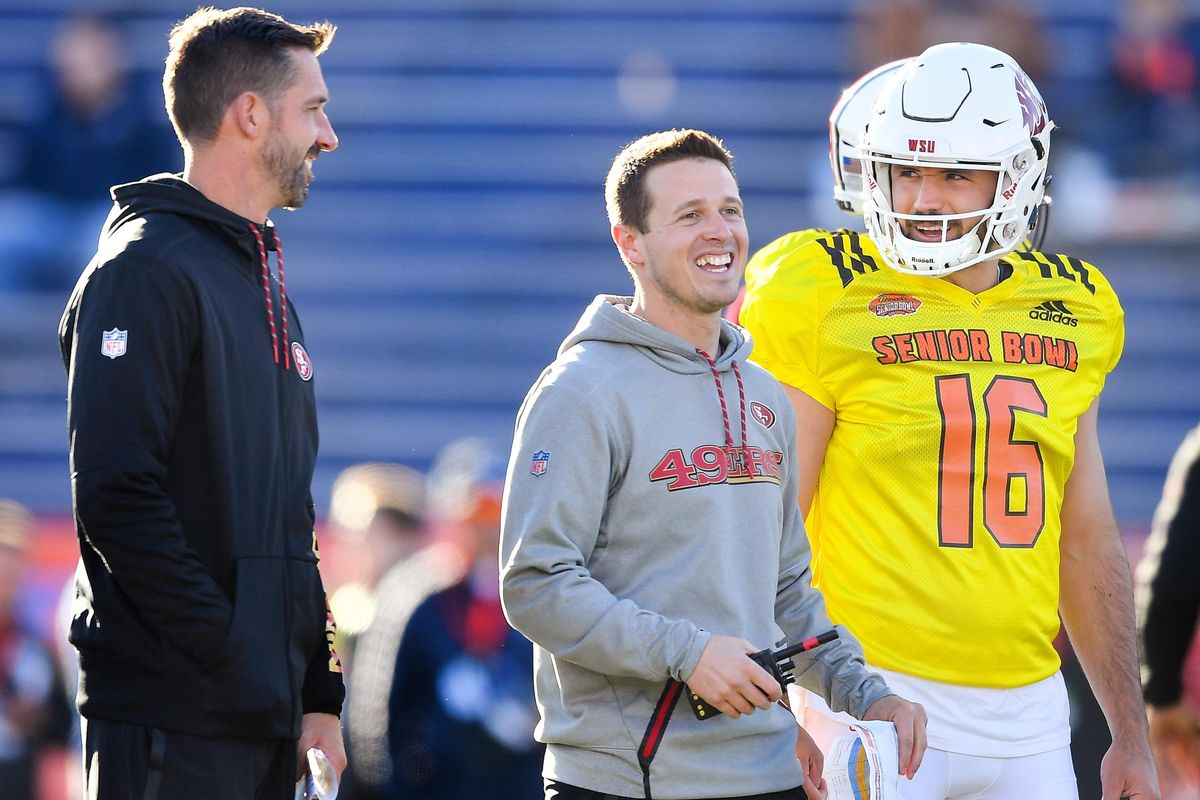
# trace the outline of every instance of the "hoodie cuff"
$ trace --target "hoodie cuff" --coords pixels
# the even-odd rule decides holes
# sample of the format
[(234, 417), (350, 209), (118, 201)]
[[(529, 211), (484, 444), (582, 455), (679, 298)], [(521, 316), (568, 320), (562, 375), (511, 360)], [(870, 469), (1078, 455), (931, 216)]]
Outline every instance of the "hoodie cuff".
[(858, 691), (854, 693), (854, 700), (848, 710), (851, 715), (858, 719), (863, 719), (869, 708), (876, 702), (886, 696), (899, 694), (890, 688), (882, 677), (871, 672)]
[(684, 658), (674, 669), (670, 670), (670, 677), (685, 683), (694, 671), (697, 666), (703, 651), (711, 637), (711, 633), (702, 629), (697, 629), (696, 634), (685, 654)]

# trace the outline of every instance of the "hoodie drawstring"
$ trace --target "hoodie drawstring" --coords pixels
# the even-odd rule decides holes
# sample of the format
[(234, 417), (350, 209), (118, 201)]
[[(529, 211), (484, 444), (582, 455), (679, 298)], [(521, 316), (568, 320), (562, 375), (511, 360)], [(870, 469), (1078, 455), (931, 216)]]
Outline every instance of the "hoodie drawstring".
[[(257, 243), (259, 253), (263, 288), (265, 296), (266, 312), (272, 347), (274, 362), (279, 363), (279, 344), (275, 321), (273, 302), (270, 287), (270, 277), (266, 243), (260, 229), (255, 225), (250, 223), (249, 227)], [(279, 278), (282, 332), (284, 341), (283, 346), (284, 370), (290, 369), (288, 323), (286, 289), (284, 277), (284, 267), (281, 240), (276, 232), (272, 232), (273, 245), (271, 249), (275, 249)]]
[[(284, 356), (285, 370), (290, 369), (290, 342), (288, 324), (288, 307), (284, 268), (284, 259), (281, 240), (277, 232), (272, 231), (275, 247), (279, 281), (282, 312), (282, 331), (284, 342)], [(745, 434), (745, 419), (743, 413), (743, 441)], [(740, 373), (738, 379), (740, 385)]]
[[(704, 358), (708, 364), (716, 386), (723, 419), (726, 447), (733, 451), (735, 447), (731, 432), (731, 428), (728, 408), (718, 369), (712, 357), (702, 349), (696, 348), (696, 352)], [(740, 420), (741, 447), (745, 448), (747, 440), (747, 414), (744, 384), (737, 361), (732, 361), (732, 367), (738, 387)]]

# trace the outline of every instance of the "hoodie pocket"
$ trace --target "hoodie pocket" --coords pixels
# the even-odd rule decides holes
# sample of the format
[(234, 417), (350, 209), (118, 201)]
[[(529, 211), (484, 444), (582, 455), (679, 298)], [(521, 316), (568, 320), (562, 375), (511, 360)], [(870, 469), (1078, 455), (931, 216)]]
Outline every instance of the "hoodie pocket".
[(209, 690), (205, 693), (207, 710), (214, 715), (249, 727), (270, 722), (290, 724), (293, 706), (285, 606), (287, 594), (283, 563), (276, 558), (245, 558), (237, 560), (232, 623), (214, 670), (208, 674)]

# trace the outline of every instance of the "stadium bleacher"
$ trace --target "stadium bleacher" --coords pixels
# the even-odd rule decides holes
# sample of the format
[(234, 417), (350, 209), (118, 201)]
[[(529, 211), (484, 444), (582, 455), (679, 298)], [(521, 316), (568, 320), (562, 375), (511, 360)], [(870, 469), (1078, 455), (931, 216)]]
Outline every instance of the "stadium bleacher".
[[(735, 6), (664, 0), (617, 0), (600, 4), (546, 0), (461, 0), (431, 4), (405, 0), (353, 0), (334, 4), (289, 0), (269, 5), (294, 20), (331, 17), (341, 28), (323, 62), (332, 97), (328, 112), (341, 139), (340, 151), (318, 159), (310, 202), (299, 214), (279, 213), (288, 277), (315, 364), (323, 443), (313, 495), (322, 511), (335, 473), (355, 460), (388, 458), (424, 468), (441, 445), (462, 435), (508, 436), (519, 400), (593, 294), (628, 291), (629, 283), (608, 238), (600, 185), (612, 156), (628, 139), (660, 127), (699, 126), (724, 136), (735, 153), (755, 245), (810, 223), (805, 215), (826, 144), (825, 117), (840, 87), (853, 77), (846, 53), (851, 6), (831, 0), (748, 0)], [(1101, 433), (1118, 515), (1137, 525), (1149, 519), (1172, 448), (1200, 413), (1200, 361), (1182, 332), (1195, 329), (1200, 286), (1183, 249), (1067, 242), (1073, 254), (1099, 263), (1122, 294), (1130, 324), (1126, 356), (1106, 391)], [(44, 513), (69, 508), (63, 375), (54, 334), (65, 296), (21, 295), (0, 298), (0, 495), (11, 495)], [(75, 4), (66, 0), (1, 0), (0, 25), (9, 43), (0, 53), (0, 167), (5, 157), (3, 136), (36, 108), (46, 45), (55, 24)], [(1094, 54), (1111, 26), (1113, 1), (1068, 0), (1046, 11), (1063, 55), (1044, 89), (1053, 111), (1058, 99), (1090, 102), (1095, 86)], [(157, 81), (170, 24), (196, 6), (172, 0), (134, 0), (112, 5), (129, 33), (129, 59), (149, 87)]]

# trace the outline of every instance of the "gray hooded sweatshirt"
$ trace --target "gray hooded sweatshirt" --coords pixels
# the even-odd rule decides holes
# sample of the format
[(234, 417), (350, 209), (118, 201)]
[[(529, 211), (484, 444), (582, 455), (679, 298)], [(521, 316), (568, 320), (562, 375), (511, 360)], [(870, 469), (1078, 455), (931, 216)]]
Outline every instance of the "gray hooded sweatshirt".
[[(509, 622), (535, 644), (535, 684), (541, 720), (535, 735), (548, 746), (544, 774), (550, 779), (618, 796), (642, 797), (643, 785), (637, 752), (667, 679), (687, 681), (712, 633), (743, 637), (760, 649), (813, 636), (831, 628), (822, 597), (810, 584), (810, 552), (796, 498), (794, 413), (780, 385), (765, 370), (747, 362), (752, 343), (743, 329), (723, 322), (720, 351), (713, 362), (687, 342), (627, 312), (631, 298), (597, 296), (528, 394), (519, 412), (504, 501), (501, 548), (502, 600)], [(669, 723), (649, 772), (655, 798), (735, 797), (799, 787), (803, 777), (794, 753), (796, 720), (779, 706), (735, 719), (721, 715), (700, 721), (689, 712), (685, 694)], [(890, 691), (882, 679), (865, 668), (859, 644), (843, 629), (840, 639), (796, 658), (798, 683), (823, 695), (833, 709), (859, 716)]]

